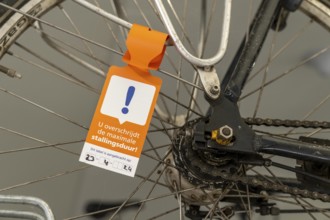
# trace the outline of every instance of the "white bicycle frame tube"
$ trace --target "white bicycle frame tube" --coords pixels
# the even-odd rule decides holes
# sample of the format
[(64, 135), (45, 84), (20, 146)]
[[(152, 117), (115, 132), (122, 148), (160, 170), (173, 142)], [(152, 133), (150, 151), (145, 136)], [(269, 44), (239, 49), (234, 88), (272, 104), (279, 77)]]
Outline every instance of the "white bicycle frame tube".
[(184, 46), (179, 38), (171, 21), (161, 0), (154, 0), (155, 2), (161, 18), (165, 26), (175, 45), (181, 55), (187, 60), (191, 63), (199, 67), (203, 67), (212, 66), (219, 62), (223, 57), (226, 51), (228, 43), (231, 14), (231, 10), (232, 0), (225, 0), (224, 15), (223, 19), (222, 34), (219, 48), (217, 53), (213, 57), (206, 59), (199, 58), (195, 56), (188, 52), (188, 51)]
[[(222, 28), (222, 34), (218, 51), (213, 57), (206, 59), (199, 58), (191, 54), (185, 47), (179, 38), (164, 6), (161, 0), (154, 0), (158, 11), (163, 22), (174, 44), (181, 55), (189, 62), (199, 67), (207, 67), (212, 66), (219, 62), (223, 57), (226, 51), (228, 43), (229, 36), (229, 32), (231, 16), (231, 12), (232, 0), (225, 0), (224, 9), (223, 23)], [(105, 17), (106, 18), (128, 29), (132, 28), (132, 24), (116, 16), (111, 14), (96, 6), (90, 3), (85, 0), (73, 0), (73, 1), (94, 12)]]

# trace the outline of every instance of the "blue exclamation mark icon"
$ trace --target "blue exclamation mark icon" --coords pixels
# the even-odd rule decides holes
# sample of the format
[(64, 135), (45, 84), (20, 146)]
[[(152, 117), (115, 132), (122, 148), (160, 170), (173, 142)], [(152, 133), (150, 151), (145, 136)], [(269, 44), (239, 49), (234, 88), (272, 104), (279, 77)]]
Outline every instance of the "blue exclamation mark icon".
[(125, 103), (125, 107), (122, 108), (122, 112), (123, 114), (127, 114), (129, 111), (128, 107), (132, 99), (135, 92), (135, 88), (134, 86), (130, 86), (127, 91), (126, 99)]

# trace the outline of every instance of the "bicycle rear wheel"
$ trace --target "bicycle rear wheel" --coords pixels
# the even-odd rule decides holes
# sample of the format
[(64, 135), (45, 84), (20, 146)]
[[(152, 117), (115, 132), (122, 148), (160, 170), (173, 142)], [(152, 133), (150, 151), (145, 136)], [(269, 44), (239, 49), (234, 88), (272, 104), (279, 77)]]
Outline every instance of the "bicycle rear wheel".
[[(110, 216), (115, 215), (127, 219), (179, 219), (186, 214), (191, 217), (230, 218), (233, 213), (237, 218), (241, 215), (252, 218), (262, 214), (277, 214), (279, 209), (284, 214), (290, 213), (301, 214), (303, 218), (325, 219), (329, 217), (328, 204), (288, 194), (284, 195), (265, 190), (256, 189), (237, 183), (231, 186), (211, 188), (185, 181), (184, 174), (177, 173), (175, 177), (178, 181), (174, 184), (168, 173), (177, 171), (167, 168), (176, 165), (170, 155), (178, 129), (188, 121), (207, 115), (208, 105), (194, 68), (178, 54), (174, 47), (169, 47), (160, 72), (153, 72), (164, 80), (162, 91), (146, 142), (135, 179), (133, 179), (78, 163), (78, 159), (85, 136), (109, 65), (123, 65), (120, 59), (124, 51), (126, 30), (70, 1), (42, 1), (24, 1), (19, 5), (11, 5), (33, 16), (40, 17), (44, 12), (48, 12), (40, 21), (31, 26), (33, 19), (18, 13), (3, 13), (5, 23), (0, 29), (2, 65), (13, 68), (24, 77), (17, 79), (1, 76), (0, 92), (1, 106), (0, 123), (1, 147), (0, 171), (4, 176), (0, 184), (0, 194), (10, 194), (31, 195), (42, 198), (49, 203), (58, 219), (87, 219), (97, 216)], [(330, 104), (328, 69), (322, 70), (322, 62), (329, 47), (328, 32), (299, 12), (290, 14), (286, 30), (279, 33), (274, 32), (269, 36), (251, 75), (240, 102), (240, 111), (243, 116), (319, 120), (328, 120), (327, 114)], [(177, 18), (176, 27), (186, 46), (193, 52), (207, 57), (216, 50), (213, 45), (218, 43), (220, 29), (216, 21), (222, 18), (222, 4), (213, 0), (207, 7), (207, 23), (205, 27), (205, 38), (210, 42), (205, 44), (199, 42), (199, 30), (196, 34), (196, 27), (200, 22), (201, 1), (168, 1), (167, 8), (172, 18)], [(151, 1), (102, 1), (90, 1), (113, 15), (166, 32), (156, 13)], [(234, 2), (231, 36), (226, 57), (216, 67), (221, 78), (234, 55), (240, 41), (246, 33), (257, 3), (251, 1), (247, 3)], [(279, 184), (287, 184), (285, 180), (296, 181), (296, 175), (273, 167), (240, 167), (240, 171)], [(303, 135), (329, 139), (329, 131), (317, 129), (299, 130), (254, 127), (260, 132), (294, 138)], [(315, 20), (327, 21), (318, 17), (322, 14), (329, 19), (329, 8), (316, 9), (305, 5), (316, 5), (319, 1), (304, 1), (302, 6)], [(273, 160), (283, 164), (295, 166), (296, 161), (276, 156)], [(328, 22), (322, 22), (322, 26), (327, 26)], [(166, 165), (166, 160), (170, 160), (170, 165)], [(197, 44), (203, 45), (198, 50)]]

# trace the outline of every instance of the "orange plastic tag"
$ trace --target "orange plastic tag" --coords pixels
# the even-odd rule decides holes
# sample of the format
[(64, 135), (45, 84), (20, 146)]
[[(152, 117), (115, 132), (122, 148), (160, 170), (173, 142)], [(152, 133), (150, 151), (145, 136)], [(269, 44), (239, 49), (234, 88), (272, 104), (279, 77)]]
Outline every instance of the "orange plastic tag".
[(130, 31), (126, 42), (128, 50), (122, 60), (129, 65), (124, 67), (113, 66), (110, 68), (89, 129), (83, 149), (79, 161), (129, 176), (134, 176), (147, 133), (162, 82), (160, 78), (153, 76), (149, 73), (148, 69), (158, 69), (164, 53), (167, 36), (166, 34), (150, 30), (149, 28), (137, 25), (134, 25)]

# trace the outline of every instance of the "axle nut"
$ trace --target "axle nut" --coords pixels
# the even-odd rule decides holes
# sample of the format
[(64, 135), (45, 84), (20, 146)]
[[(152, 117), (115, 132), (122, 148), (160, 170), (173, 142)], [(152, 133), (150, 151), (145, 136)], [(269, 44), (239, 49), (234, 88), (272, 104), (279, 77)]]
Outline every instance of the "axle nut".
[(216, 140), (216, 142), (222, 145), (229, 145), (231, 142), (233, 138), (233, 129), (227, 125), (225, 125), (216, 130), (212, 131), (212, 139), (215, 140)]

